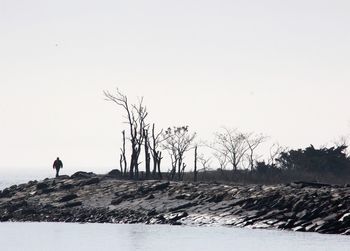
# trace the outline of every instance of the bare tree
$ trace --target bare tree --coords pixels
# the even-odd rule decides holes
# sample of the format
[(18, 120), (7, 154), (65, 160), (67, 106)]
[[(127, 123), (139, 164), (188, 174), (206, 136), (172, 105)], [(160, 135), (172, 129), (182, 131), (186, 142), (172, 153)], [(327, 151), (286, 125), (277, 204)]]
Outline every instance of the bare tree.
[(126, 141), (125, 130), (122, 131), (123, 139), (123, 147), (121, 148), (120, 161), (121, 173), (122, 175), (126, 175), (127, 171), (127, 167), (126, 152)]
[(180, 127), (174, 127), (173, 129), (169, 127), (163, 134), (164, 139), (165, 139), (162, 145), (164, 149), (168, 151), (170, 155), (172, 164), (172, 169), (170, 175), (171, 179), (174, 179), (176, 173), (176, 169), (178, 169), (178, 180), (181, 180), (182, 174), (186, 166), (183, 163), (184, 158), (184, 154), (191, 149), (191, 145), (196, 135), (195, 133), (189, 133), (188, 126), (184, 126)]
[(205, 155), (203, 154), (201, 154), (198, 159), (201, 164), (202, 168), (201, 170), (205, 172), (208, 171), (211, 164), (211, 157), (205, 157)]
[(283, 152), (288, 150), (288, 148), (286, 147), (281, 146), (280, 144), (276, 142), (277, 143), (273, 143), (269, 150), (269, 154), (268, 159), (267, 161), (268, 165), (275, 165), (276, 163), (276, 158)]
[(108, 91), (103, 91), (107, 101), (111, 101), (120, 106), (125, 110), (126, 114), (126, 119), (129, 126), (130, 134), (131, 151), (130, 172), (130, 178), (134, 178), (134, 174), (138, 178), (139, 167), (139, 163), (138, 161), (144, 139), (144, 129), (147, 128), (147, 123), (146, 125), (145, 120), (148, 114), (146, 107), (143, 104), (143, 98), (140, 99), (137, 105), (131, 105), (129, 104), (127, 96), (123, 94), (117, 89), (115, 94), (112, 94)]
[(267, 137), (261, 134), (248, 133), (248, 134), (243, 135), (245, 136), (245, 140), (248, 147), (248, 152), (247, 156), (250, 170), (252, 171), (254, 167), (255, 155), (255, 151), (262, 143), (266, 141)]
[(219, 164), (219, 168), (221, 172), (222, 170), (223, 172), (224, 168), (225, 170), (228, 163), (228, 161), (227, 152), (225, 151), (221, 152), (216, 150), (215, 148), (214, 151), (213, 155), (215, 159), (216, 159)]
[(155, 133), (155, 123), (154, 125), (153, 123), (152, 128), (151, 140), (149, 140), (149, 146), (153, 160), (153, 167), (152, 176), (155, 178), (158, 171), (158, 178), (161, 179), (162, 179), (162, 175), (161, 173), (160, 166), (162, 158), (162, 154), (160, 150), (159, 149), (160, 145), (165, 139), (166, 138), (162, 137), (163, 133), (163, 131), (162, 129), (159, 133)]
[(244, 134), (234, 129), (223, 128), (222, 132), (217, 132), (215, 135), (215, 139), (211, 146), (216, 152), (220, 157), (223, 162), (225, 158), (227, 158), (227, 162), (231, 164), (234, 171), (238, 171), (237, 170), (242, 162), (244, 157), (246, 153), (249, 149), (246, 142), (246, 138)]
[(198, 174), (197, 168), (198, 156), (197, 149), (198, 151), (198, 145), (195, 145), (194, 160), (194, 182), (197, 182), (197, 178)]
[(145, 163), (146, 179), (149, 179), (150, 177), (151, 172), (150, 169), (150, 162), (151, 160), (149, 146), (150, 145), (149, 142), (148, 129), (144, 129), (144, 133), (143, 131), (144, 137), (144, 145), (145, 159)]

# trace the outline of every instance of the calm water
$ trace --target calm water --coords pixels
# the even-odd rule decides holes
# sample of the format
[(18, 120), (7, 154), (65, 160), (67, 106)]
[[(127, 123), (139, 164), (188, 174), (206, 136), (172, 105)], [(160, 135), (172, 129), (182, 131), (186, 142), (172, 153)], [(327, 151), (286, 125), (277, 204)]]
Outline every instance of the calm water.
[(198, 250), (200, 251), (213, 250), (217, 251), (222, 250), (233, 250), (252, 251), (256, 250), (267, 251), (311, 251), (315, 250), (319, 251), (338, 250), (345, 251), (350, 250), (350, 237), (342, 236), (299, 233), (265, 230), (242, 229), (221, 227), (189, 227), (157, 225), (153, 226), (145, 225), (124, 225), (102, 224), (77, 224), (55, 223), (0, 223), (0, 250), (31, 250), (35, 251), (60, 250), (120, 250), (127, 251), (131, 250), (174, 251)]

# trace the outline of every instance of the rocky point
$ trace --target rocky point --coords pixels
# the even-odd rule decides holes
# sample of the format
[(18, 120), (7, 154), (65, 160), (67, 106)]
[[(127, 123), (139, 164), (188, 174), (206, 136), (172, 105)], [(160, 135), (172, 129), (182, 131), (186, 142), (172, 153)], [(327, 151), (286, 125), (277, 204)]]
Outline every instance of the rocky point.
[(350, 234), (350, 187), (313, 183), (297, 182), (285, 185), (232, 185), (213, 183), (190, 183), (149, 180), (145, 181), (136, 181), (120, 180), (115, 171), (105, 175), (98, 175), (91, 173), (79, 172), (71, 176), (63, 176), (53, 179), (46, 179), (42, 181), (31, 181), (25, 184), (11, 186), (0, 192), (0, 221), (12, 221), (104, 223), (132, 223), (190, 225), (220, 225), (242, 227), (278, 229), (335, 234)]

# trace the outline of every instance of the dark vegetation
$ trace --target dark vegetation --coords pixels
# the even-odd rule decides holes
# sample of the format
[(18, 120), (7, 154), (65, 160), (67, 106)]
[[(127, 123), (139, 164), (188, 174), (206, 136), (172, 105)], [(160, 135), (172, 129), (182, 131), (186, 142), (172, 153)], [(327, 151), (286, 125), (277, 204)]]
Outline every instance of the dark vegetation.
[[(295, 181), (301, 181), (325, 183), (348, 183), (350, 176), (350, 158), (347, 153), (348, 146), (345, 141), (334, 146), (317, 148), (312, 145), (303, 149), (292, 150), (275, 143), (271, 146), (268, 154), (264, 154), (265, 160), (256, 151), (269, 139), (265, 135), (252, 133), (244, 133), (235, 129), (223, 128), (214, 134), (214, 140), (210, 142), (197, 141), (197, 134), (190, 131), (189, 126), (175, 126), (165, 129), (157, 130), (154, 122), (151, 127), (147, 121), (148, 111), (141, 98), (137, 104), (130, 104), (127, 96), (118, 90), (114, 93), (104, 92), (106, 99), (118, 105), (124, 112), (128, 129), (122, 131), (122, 147), (120, 153), (120, 176), (127, 179), (155, 179), (216, 182), (254, 183), (261, 184), (287, 183)], [(161, 164), (164, 157), (163, 151), (168, 153), (171, 163), (171, 168), (164, 167), (162, 172)], [(187, 155), (193, 155), (194, 163), (189, 167), (185, 160)], [(202, 150), (207, 153), (209, 148), (210, 154), (198, 153)], [(145, 171), (138, 170), (141, 164)], [(142, 150), (145, 158), (140, 158)], [(130, 151), (130, 160), (127, 159), (127, 155)]]

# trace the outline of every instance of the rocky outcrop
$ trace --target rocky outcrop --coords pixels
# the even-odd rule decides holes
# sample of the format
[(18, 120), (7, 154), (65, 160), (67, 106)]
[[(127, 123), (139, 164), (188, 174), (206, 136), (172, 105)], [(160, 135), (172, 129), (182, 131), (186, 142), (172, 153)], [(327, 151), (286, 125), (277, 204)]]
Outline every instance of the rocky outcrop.
[(92, 173), (78, 172), (70, 177), (64, 176), (54, 179), (46, 179), (40, 182), (34, 181), (19, 185), (12, 186), (0, 192), (0, 221), (31, 221), (76, 222), (125, 223), (208, 225), (222, 225), (242, 227), (283, 229), (287, 230), (350, 235), (350, 188), (346, 186), (334, 186), (326, 184), (296, 182), (291, 184), (270, 186), (258, 185), (234, 185), (172, 182), (164, 181), (134, 181), (118, 180), (119, 174), (115, 172), (105, 175), (97, 175)]

